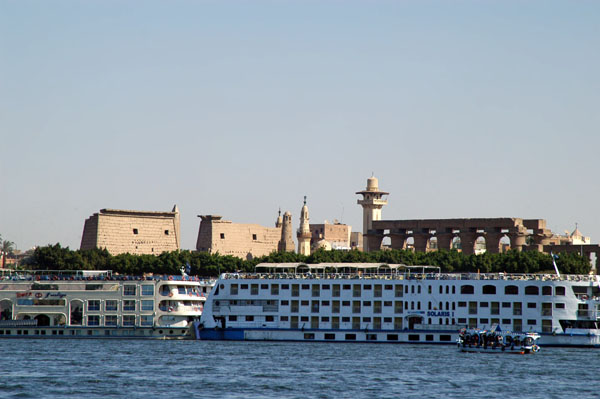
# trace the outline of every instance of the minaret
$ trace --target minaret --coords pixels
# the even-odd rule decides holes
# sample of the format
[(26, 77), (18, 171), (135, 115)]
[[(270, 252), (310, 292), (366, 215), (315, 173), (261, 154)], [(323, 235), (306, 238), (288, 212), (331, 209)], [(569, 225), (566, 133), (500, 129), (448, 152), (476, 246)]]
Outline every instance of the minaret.
[(281, 228), (282, 226), (282, 222), (281, 209), (279, 208), (278, 214), (278, 218), (277, 218), (275, 227), (277, 228)]
[(297, 232), (298, 246), (298, 254), (309, 256), (311, 252), (310, 247), (311, 234), (309, 226), (309, 214), (308, 209), (306, 203), (306, 196), (304, 196), (304, 204), (301, 210), (300, 219), (300, 226)]
[(278, 252), (294, 252), (294, 247), (295, 247), (292, 235), (292, 217), (290, 212), (286, 211), (283, 216), (282, 228), (281, 233), (281, 238), (278, 244)]
[[(381, 220), (381, 210), (384, 205), (387, 205), (387, 200), (382, 199), (383, 195), (387, 195), (390, 193), (379, 191), (378, 184), (378, 179), (372, 175), (367, 181), (367, 190), (356, 192), (364, 197), (356, 202), (363, 207), (363, 251), (367, 252), (372, 249), (368, 245), (368, 233), (372, 228), (372, 222), (374, 221)], [(377, 250), (380, 248), (373, 248), (373, 250)]]

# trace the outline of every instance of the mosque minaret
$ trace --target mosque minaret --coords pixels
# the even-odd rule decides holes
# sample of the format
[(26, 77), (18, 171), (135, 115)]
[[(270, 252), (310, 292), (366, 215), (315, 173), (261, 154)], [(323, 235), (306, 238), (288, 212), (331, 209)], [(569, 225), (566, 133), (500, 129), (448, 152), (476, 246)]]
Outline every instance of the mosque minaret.
[(297, 232), (298, 246), (298, 252), (299, 254), (308, 256), (311, 253), (310, 248), (311, 235), (309, 221), (309, 215), (308, 208), (306, 204), (306, 195), (304, 198), (304, 204), (301, 210), (300, 217), (300, 226)]
[(292, 216), (290, 212), (286, 211), (283, 216), (281, 231), (281, 238), (278, 245), (278, 252), (294, 252), (295, 247), (293, 239), (292, 222)]
[(368, 241), (368, 233), (372, 228), (372, 222), (375, 221), (381, 220), (381, 210), (384, 205), (387, 205), (387, 200), (383, 199), (383, 195), (387, 195), (390, 193), (380, 191), (378, 185), (378, 179), (373, 176), (367, 179), (367, 185), (366, 190), (360, 191), (355, 193), (364, 196), (356, 202), (363, 207), (363, 250), (366, 252), (373, 250), (378, 250), (381, 248), (369, 248)]

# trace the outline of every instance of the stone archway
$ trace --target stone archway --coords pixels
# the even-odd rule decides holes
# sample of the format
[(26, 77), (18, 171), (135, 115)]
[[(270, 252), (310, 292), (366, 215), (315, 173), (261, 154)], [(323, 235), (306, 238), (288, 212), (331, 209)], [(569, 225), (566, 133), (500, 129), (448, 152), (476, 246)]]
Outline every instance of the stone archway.
[(462, 245), (460, 237), (456, 236), (452, 239), (450, 248), (453, 249), (460, 251), (462, 249)]
[(487, 238), (483, 235), (481, 235), (476, 238), (474, 248), (474, 253), (477, 255), (485, 253), (487, 250)]

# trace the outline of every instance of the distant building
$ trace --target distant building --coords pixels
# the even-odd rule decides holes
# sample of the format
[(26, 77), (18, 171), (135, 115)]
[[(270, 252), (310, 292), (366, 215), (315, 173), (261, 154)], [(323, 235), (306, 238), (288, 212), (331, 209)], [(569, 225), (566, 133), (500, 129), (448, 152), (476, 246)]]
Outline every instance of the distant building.
[(350, 245), (351, 249), (363, 250), (363, 234), (360, 232), (351, 232), (350, 237)]
[[(223, 220), (221, 215), (199, 215), (201, 220), (196, 247), (197, 251), (235, 256), (244, 259), (249, 259), (266, 255), (276, 251), (280, 246), (290, 251), (290, 239), (292, 252), (294, 248), (294, 244), (291, 238), (291, 216), (288, 211), (282, 219), (280, 211), (275, 227), (266, 227), (256, 224), (244, 224)], [(288, 241), (280, 245), (285, 224), (289, 227), (285, 229)]]
[(176, 204), (171, 212), (143, 211), (108, 209), (102, 209), (85, 220), (80, 249), (105, 248), (113, 255), (124, 253), (139, 254), (151, 254), (158, 255), (164, 252), (180, 250), (180, 215)]
[(322, 224), (310, 224), (311, 240), (311, 247), (313, 251), (318, 248), (322, 248), (336, 250), (347, 250), (351, 249), (351, 245), (350, 241), (351, 235), (351, 226), (337, 222), (339, 221), (334, 220), (333, 224), (326, 222)]

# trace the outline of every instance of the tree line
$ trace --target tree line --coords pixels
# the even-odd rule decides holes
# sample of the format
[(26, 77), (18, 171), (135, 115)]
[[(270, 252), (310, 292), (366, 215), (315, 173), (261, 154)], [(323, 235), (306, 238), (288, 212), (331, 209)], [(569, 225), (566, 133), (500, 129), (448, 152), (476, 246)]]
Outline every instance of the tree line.
[[(539, 273), (544, 272), (555, 273), (551, 255), (538, 252), (521, 252), (514, 250), (499, 254), (486, 253), (479, 255), (466, 255), (455, 250), (441, 250), (430, 252), (414, 252), (410, 250), (387, 250), (372, 252), (332, 250), (332, 251), (319, 250), (309, 256), (289, 252), (283, 253), (274, 252), (269, 255), (246, 260), (231, 256), (184, 250), (163, 253), (159, 256), (126, 254), (112, 255), (105, 249), (75, 250), (56, 244), (36, 248), (32, 255), (24, 260), (21, 267), (25, 269), (42, 270), (111, 270), (115, 273), (131, 275), (141, 275), (145, 273), (164, 274), (179, 274), (182, 266), (189, 265), (190, 275), (205, 276), (216, 276), (224, 272), (252, 272), (258, 263), (282, 263), (287, 262), (320, 263), (374, 263), (439, 266), (442, 272), (521, 273)], [(556, 261), (559, 271), (565, 274), (587, 274), (591, 269), (589, 259), (576, 253), (561, 253)]]

